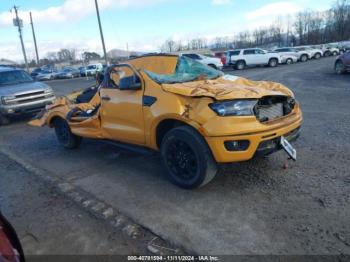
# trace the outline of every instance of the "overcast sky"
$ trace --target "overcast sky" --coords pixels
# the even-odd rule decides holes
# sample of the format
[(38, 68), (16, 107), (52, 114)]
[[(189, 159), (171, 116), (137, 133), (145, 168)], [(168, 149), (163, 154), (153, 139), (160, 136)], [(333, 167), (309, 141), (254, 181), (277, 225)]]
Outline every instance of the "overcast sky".
[[(283, 1), (267, 0), (133, 0), (99, 0), (102, 23), (105, 37), (107, 51), (114, 48), (125, 49), (128, 42), (130, 50), (141, 51), (157, 51), (162, 43), (169, 38), (185, 41), (195, 37), (206, 37), (211, 40), (217, 36), (229, 36), (240, 31), (269, 25), (280, 15), (293, 14), (304, 8), (319, 10), (327, 10), (332, 4), (334, 0), (289, 0)], [(19, 6), (19, 15), (24, 21), (24, 40), (29, 60), (34, 58), (34, 50), (28, 12), (32, 11), (36, 31), (39, 53), (42, 58), (49, 51), (57, 51), (62, 48), (76, 48), (80, 51), (88, 50), (102, 53), (102, 50), (94, 4), (94, 0), (0, 0), (0, 57), (19, 61), (23, 60), (17, 30), (12, 24), (14, 13), (10, 13), (10, 8), (15, 4)]]

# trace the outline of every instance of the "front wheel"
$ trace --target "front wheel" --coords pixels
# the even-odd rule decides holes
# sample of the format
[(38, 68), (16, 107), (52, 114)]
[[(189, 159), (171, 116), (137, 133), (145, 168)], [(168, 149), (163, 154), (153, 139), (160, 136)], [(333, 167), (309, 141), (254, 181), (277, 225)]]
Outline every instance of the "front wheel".
[(55, 130), (56, 135), (59, 142), (64, 148), (71, 149), (77, 148), (80, 146), (82, 139), (81, 137), (77, 136), (72, 133), (68, 124), (67, 121), (61, 118), (56, 118), (53, 123)]
[(290, 58), (289, 57), (286, 61), (286, 64), (291, 65), (289, 64), (293, 64), (293, 60)]
[(215, 176), (217, 172), (217, 165), (206, 142), (195, 130), (188, 126), (183, 126), (170, 130), (165, 136), (161, 145), (161, 151), (162, 161), (171, 182), (180, 187), (186, 189), (192, 189), (201, 187), (210, 182)]
[(337, 61), (335, 65), (335, 70), (336, 74), (340, 74), (338, 75), (345, 73), (345, 70), (344, 65), (342, 61)]
[(236, 65), (236, 68), (237, 70), (241, 70), (245, 69), (246, 65), (247, 64), (243, 61), (238, 61)]
[(338, 54), (339, 53), (335, 51), (332, 53), (333, 56), (337, 56)]
[(315, 59), (320, 59), (321, 58), (321, 54), (320, 53), (316, 53), (318, 54), (315, 54)]
[(274, 58), (272, 59), (270, 59), (268, 64), (270, 68), (271, 67), (276, 67), (278, 64), (278, 60)]
[(302, 55), (300, 59), (302, 63), (303, 62), (306, 62), (308, 60), (308, 56), (306, 55)]

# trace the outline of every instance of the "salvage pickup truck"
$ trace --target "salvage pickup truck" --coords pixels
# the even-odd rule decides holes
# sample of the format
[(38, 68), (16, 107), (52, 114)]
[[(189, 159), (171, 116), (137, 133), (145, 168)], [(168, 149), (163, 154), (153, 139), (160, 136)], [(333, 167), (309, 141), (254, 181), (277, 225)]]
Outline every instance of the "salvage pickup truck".
[(102, 82), (94, 95), (84, 101), (82, 97), (88, 97), (85, 92), (81, 94), (74, 94), (59, 99), (47, 108), (39, 118), (31, 122), (32, 125), (39, 126), (47, 125), (54, 128), (59, 141), (65, 148), (75, 148), (79, 146), (83, 137), (122, 142), (143, 147), (161, 152), (161, 158), (170, 180), (182, 188), (191, 189), (203, 186), (213, 179), (217, 171), (217, 164), (250, 160), (256, 156), (269, 154), (284, 148), (291, 158), (296, 159), (296, 153), (290, 143), (298, 137), (302, 123), (302, 112), (292, 92), (281, 84), (265, 81), (252, 81), (223, 73), (184, 56), (159, 54), (139, 57), (117, 65), (110, 66), (106, 72)]

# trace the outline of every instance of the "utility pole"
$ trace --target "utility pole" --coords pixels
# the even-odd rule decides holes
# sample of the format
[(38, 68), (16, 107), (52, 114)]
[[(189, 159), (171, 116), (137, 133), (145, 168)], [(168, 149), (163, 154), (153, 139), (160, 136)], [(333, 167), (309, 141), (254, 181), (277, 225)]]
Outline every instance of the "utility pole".
[(29, 71), (28, 63), (26, 55), (26, 53), (23, 40), (22, 34), (23, 20), (19, 19), (18, 14), (18, 8), (17, 6), (13, 6), (13, 8), (15, 11), (16, 18), (13, 20), (14, 26), (17, 26), (18, 28), (19, 35), (21, 43), (22, 49), (23, 54), (26, 68), (27, 71)]
[(103, 50), (104, 53), (105, 63), (108, 64), (107, 54), (106, 51), (104, 39), (102, 28), (100, 17), (99, 11), (98, 4), (97, 0), (95, 0), (95, 3), (97, 15), (99, 27), (101, 38)]
[(37, 45), (35, 33), (34, 28), (32, 17), (32, 13), (30, 12), (29, 11), (30, 17), (30, 22), (32, 30), (33, 37), (35, 49), (36, 54), (37, 66), (39, 66), (39, 58)]

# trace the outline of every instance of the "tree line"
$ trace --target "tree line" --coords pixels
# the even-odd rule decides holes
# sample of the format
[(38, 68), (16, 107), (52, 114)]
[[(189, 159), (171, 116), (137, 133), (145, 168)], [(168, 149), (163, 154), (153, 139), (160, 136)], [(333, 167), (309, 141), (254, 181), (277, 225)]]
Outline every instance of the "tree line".
[(190, 50), (195, 50), (209, 48), (220, 50), (236, 48), (246, 48), (259, 46), (267, 48), (274, 47), (304, 45), (313, 45), (350, 40), (350, 0), (336, 0), (328, 11), (316, 11), (308, 9), (302, 11), (293, 16), (289, 15), (282, 17), (278, 17), (271, 26), (258, 28), (254, 30), (247, 30), (236, 34), (232, 37), (217, 37), (209, 43), (208, 39), (204, 38), (198, 38), (187, 41), (185, 44), (181, 41), (175, 41), (171, 39), (166, 40), (160, 48), (164, 52), (176, 52)]

